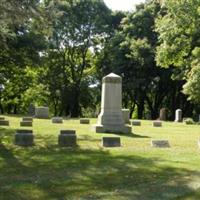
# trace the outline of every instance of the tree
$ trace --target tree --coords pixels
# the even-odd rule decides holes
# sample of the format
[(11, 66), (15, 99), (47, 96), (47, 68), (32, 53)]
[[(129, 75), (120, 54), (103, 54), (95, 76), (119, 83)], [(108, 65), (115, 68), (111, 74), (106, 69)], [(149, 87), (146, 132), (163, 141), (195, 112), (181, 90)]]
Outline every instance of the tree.
[(166, 0), (163, 9), (165, 9), (165, 15), (160, 17), (157, 21), (157, 29), (156, 29), (159, 34), (159, 42), (160, 44), (157, 48), (157, 54), (156, 59), (159, 66), (165, 67), (174, 66), (180, 68), (180, 74), (175, 77), (181, 80), (185, 80), (185, 83), (183, 92), (189, 96), (189, 100), (199, 102), (199, 95), (197, 95), (200, 91), (198, 86), (200, 83), (195, 73), (199, 73), (199, 58), (198, 60), (199, 52), (200, 38), (199, 34), (200, 30), (200, 1), (196, 0)]
[(109, 20), (110, 10), (105, 5), (103, 1), (95, 0), (71, 0), (69, 1), (47, 1), (46, 7), (50, 10), (53, 9), (55, 13), (52, 19), (52, 36), (49, 40), (50, 44), (48, 53), (47, 54), (48, 59), (47, 70), (47, 75), (52, 74), (52, 78), (55, 80), (59, 80), (57, 84), (54, 80), (53, 84), (49, 83), (49, 87), (52, 94), (57, 90), (59, 90), (61, 95), (61, 109), (64, 110), (65, 114), (69, 114), (73, 117), (78, 117), (81, 113), (80, 100), (81, 92), (81, 88), (85, 81), (84, 79), (87, 69), (91, 68), (92, 56), (91, 51), (96, 51), (101, 42), (106, 36), (108, 29), (107, 24), (107, 20)]

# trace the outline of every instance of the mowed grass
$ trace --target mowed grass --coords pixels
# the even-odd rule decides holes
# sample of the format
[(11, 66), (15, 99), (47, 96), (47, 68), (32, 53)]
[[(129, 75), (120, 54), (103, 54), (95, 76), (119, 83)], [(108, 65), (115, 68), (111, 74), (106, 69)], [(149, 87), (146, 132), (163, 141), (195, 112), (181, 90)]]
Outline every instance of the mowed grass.
[[(91, 125), (95, 123), (97, 119), (91, 119), (90, 125), (79, 124), (79, 119), (65, 120), (63, 124), (52, 124), (50, 120), (44, 120), (34, 119), (33, 127), (35, 138), (35, 146), (26, 148), (15, 146), (13, 142), (15, 130), (19, 128), (20, 117), (9, 116), (5, 118), (10, 119), (10, 127), (0, 127), (0, 200), (33, 200), (37, 199), (52, 200), (56, 199), (63, 200), (167, 200), (171, 199), (180, 200), (200, 200), (200, 150), (198, 147), (197, 142), (200, 136), (200, 125), (186, 125), (182, 123), (164, 122), (162, 127), (152, 127), (152, 121), (142, 121), (142, 127), (133, 127), (133, 134), (125, 135), (120, 135), (121, 139), (122, 147), (116, 148), (103, 148), (101, 145), (101, 137), (109, 134), (100, 134), (94, 133), (91, 129)], [(78, 138), (78, 148), (60, 148), (57, 144), (59, 129), (76, 129)], [(151, 147), (150, 144), (151, 139), (166, 139), (170, 141), (171, 148), (160, 149)]]

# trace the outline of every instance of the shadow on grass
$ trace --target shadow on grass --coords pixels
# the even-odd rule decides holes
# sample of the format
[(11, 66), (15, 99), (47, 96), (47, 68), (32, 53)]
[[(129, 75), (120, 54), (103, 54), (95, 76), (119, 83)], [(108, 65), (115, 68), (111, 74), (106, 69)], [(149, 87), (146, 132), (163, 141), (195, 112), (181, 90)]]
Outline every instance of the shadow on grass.
[(118, 135), (116, 132), (116, 135), (121, 136), (135, 138), (151, 138), (149, 136), (141, 135), (136, 134), (132, 132), (133, 133), (125, 133), (127, 134), (122, 133), (118, 133)]
[[(74, 148), (76, 149), (60, 148), (57, 146), (37, 146), (30, 148), (20, 148), (7, 145), (3, 143), (4, 138), (2, 138), (0, 146), (0, 157), (1, 161), (0, 168), (0, 199), (6, 200), (47, 199), (68, 199), (73, 200), (77, 199), (92, 200), (116, 199), (145, 200), (166, 200), (179, 198), (185, 195), (190, 195), (193, 191), (189, 185), (191, 176), (200, 176), (198, 172), (193, 171), (182, 168), (170, 167), (159, 163), (165, 160), (152, 157), (148, 158), (138, 155), (124, 155), (114, 154), (107, 150), (95, 149), (86, 149)], [(0, 132), (5, 131), (1, 129)], [(12, 134), (8, 132), (7, 134)]]
[(100, 142), (101, 140), (101, 138), (95, 138), (89, 135), (80, 135), (78, 138), (79, 141), (91, 141)]

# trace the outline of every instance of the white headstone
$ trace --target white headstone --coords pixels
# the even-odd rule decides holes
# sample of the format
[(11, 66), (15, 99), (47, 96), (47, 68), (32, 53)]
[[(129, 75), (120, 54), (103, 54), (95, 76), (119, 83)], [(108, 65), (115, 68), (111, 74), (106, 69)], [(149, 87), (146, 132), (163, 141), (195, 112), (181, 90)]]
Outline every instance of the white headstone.
[(175, 113), (175, 122), (182, 122), (182, 110), (181, 109), (177, 109)]
[(130, 123), (130, 110), (128, 109), (122, 109), (122, 112), (124, 120), (125, 123), (128, 124)]
[(122, 78), (119, 76), (115, 74), (111, 73), (103, 78), (102, 81), (103, 82), (102, 86), (101, 107), (101, 111), (98, 117), (98, 120), (97, 125), (94, 126), (96, 132), (102, 132), (127, 133), (131, 133), (131, 127), (125, 124), (122, 112)]

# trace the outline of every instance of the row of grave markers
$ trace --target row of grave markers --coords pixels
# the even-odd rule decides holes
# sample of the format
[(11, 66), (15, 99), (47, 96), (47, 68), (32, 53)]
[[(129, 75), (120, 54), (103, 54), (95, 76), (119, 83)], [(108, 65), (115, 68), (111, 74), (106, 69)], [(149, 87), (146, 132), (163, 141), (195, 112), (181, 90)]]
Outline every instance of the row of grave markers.
[[(60, 130), (60, 134), (58, 136), (58, 145), (61, 147), (76, 147), (77, 145), (77, 140), (76, 131), (74, 130)], [(21, 129), (23, 130), (17, 130), (15, 136), (15, 142), (14, 140), (15, 145), (26, 147), (35, 145), (34, 144), (34, 138), (33, 131), (31, 130), (27, 130)], [(121, 147), (121, 138), (119, 137), (102, 137), (102, 146), (105, 147)], [(169, 141), (167, 140), (151, 140), (151, 146), (157, 148), (169, 148), (170, 146)], [(198, 142), (198, 146), (200, 147), (200, 139)]]
[[(31, 117), (24, 117), (23, 117), (21, 122), (20, 120), (20, 126), (29, 127), (31, 127), (33, 124), (33, 118)], [(61, 124), (63, 123), (63, 118), (61, 117), (54, 117), (51, 119), (52, 123), (56, 123)], [(9, 121), (4, 118), (5, 117), (0, 117), (0, 125), (3, 126), (9, 126)], [(127, 121), (127, 123), (131, 123), (132, 126), (141, 126), (141, 121), (137, 120), (133, 120), (131, 121)], [(87, 118), (81, 118), (80, 120), (80, 124), (90, 124), (90, 120)], [(154, 127), (160, 127), (162, 126), (162, 122), (160, 121), (153, 121), (152, 124)]]
[[(23, 117), (21, 122), (20, 120), (20, 126), (23, 127), (32, 127), (33, 123), (33, 118), (31, 117), (24, 117)], [(133, 126), (141, 126), (141, 121), (139, 120), (128, 120), (127, 118), (126, 124), (131, 124)], [(54, 117), (51, 119), (52, 123), (58, 124), (62, 124), (64, 120), (63, 119), (62, 117)], [(9, 120), (6, 120), (5, 117), (0, 117), (0, 126), (9, 126)], [(152, 121), (152, 126), (155, 127), (161, 127), (162, 125), (162, 121), (158, 120), (154, 121)], [(90, 124), (90, 119), (86, 118), (81, 118), (80, 120), (80, 124)]]
[[(76, 142), (77, 139), (75, 130), (61, 130), (59, 135), (58, 138), (58, 142), (59, 146), (64, 147), (74, 147), (77, 145)], [(32, 130), (27, 130), (21, 129), (23, 130), (17, 130), (16, 134), (15, 135), (15, 144), (21, 146), (32, 146), (34, 138)], [(121, 146), (120, 137), (103, 137), (102, 140), (102, 146), (107, 147), (119, 147)], [(165, 147), (170, 147), (168, 140), (152, 140), (151, 142), (151, 146), (156, 147), (164, 148)], [(24, 117), (20, 123), (21, 126), (32, 126), (33, 118), (31, 117)], [(52, 118), (52, 123), (63, 123), (63, 121), (62, 117), (56, 117)], [(4, 118), (5, 117), (0, 117), (0, 125), (9, 125), (9, 121)], [(130, 122), (132, 126), (141, 126), (141, 121), (138, 120), (134, 120)], [(81, 120), (80, 118), (80, 124), (90, 124), (90, 120), (86, 118), (82, 118)], [(156, 127), (160, 127), (162, 126), (162, 122), (160, 121), (153, 121), (153, 126)], [(198, 141), (198, 144), (200, 148), (200, 141)]]

